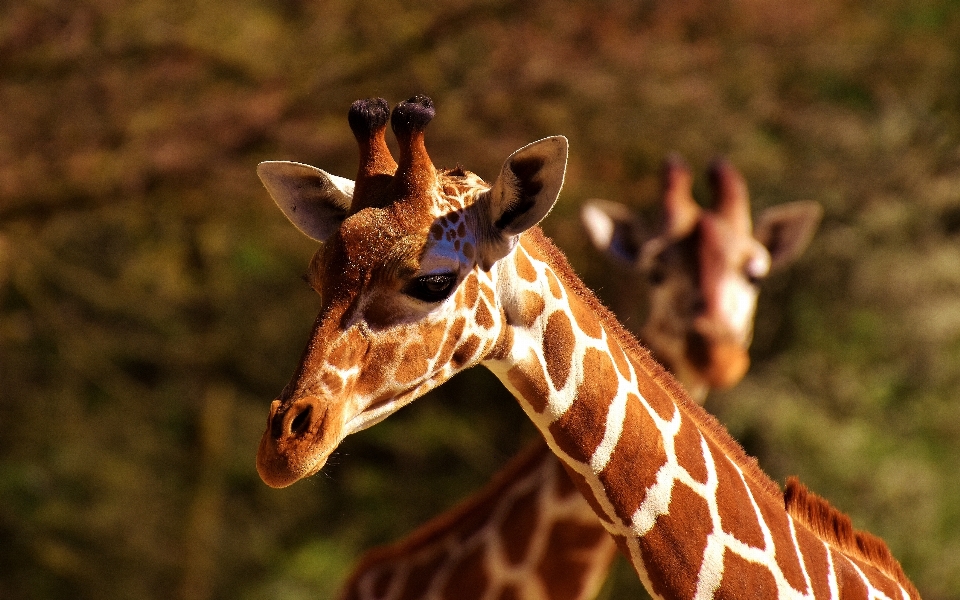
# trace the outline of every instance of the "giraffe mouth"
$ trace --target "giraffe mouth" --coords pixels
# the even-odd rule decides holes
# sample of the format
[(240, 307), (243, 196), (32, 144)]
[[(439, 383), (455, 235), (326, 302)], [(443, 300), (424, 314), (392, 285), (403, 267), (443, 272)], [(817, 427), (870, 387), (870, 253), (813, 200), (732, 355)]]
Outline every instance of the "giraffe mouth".
[(359, 432), (380, 422), (413, 399), (413, 398), (405, 402), (399, 402), (403, 396), (392, 396), (388, 398), (376, 401), (348, 421), (344, 428), (344, 436)]
[(437, 386), (438, 382), (429, 379), (420, 383), (412, 388), (402, 392), (376, 399), (359, 413), (346, 422), (343, 433), (343, 437), (363, 430), (376, 424)]

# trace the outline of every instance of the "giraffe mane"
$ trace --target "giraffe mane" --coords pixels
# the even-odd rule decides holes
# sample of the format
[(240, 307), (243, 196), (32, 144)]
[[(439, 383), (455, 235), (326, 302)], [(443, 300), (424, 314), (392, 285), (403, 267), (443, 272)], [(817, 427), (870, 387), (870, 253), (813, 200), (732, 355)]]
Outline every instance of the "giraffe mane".
[(850, 517), (834, 507), (825, 499), (811, 492), (795, 477), (789, 477), (784, 492), (784, 504), (788, 514), (813, 532), (826, 543), (847, 555), (859, 559), (876, 568), (906, 589), (910, 597), (919, 597), (919, 593), (905, 574), (899, 562), (895, 559), (884, 541), (871, 533), (854, 529)]
[(564, 284), (592, 309), (610, 335), (617, 340), (632, 361), (642, 366), (655, 381), (667, 390), (682, 412), (694, 422), (706, 438), (712, 441), (736, 463), (746, 477), (777, 502), (782, 501), (782, 490), (760, 467), (755, 458), (746, 453), (740, 445), (717, 419), (692, 400), (681, 384), (661, 365), (654, 358), (650, 351), (640, 343), (637, 339), (577, 276), (566, 257), (538, 227), (529, 230), (525, 233), (549, 259), (558, 276)]

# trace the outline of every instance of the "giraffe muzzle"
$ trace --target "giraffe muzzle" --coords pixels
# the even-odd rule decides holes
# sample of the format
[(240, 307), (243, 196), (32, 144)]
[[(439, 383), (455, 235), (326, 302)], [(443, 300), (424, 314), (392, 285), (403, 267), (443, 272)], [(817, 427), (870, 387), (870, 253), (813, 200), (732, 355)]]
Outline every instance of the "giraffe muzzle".
[(746, 347), (731, 340), (716, 340), (692, 331), (687, 337), (686, 358), (689, 362), (711, 388), (724, 389), (731, 387), (739, 382), (744, 376), (749, 368), (750, 360)]
[(257, 457), (257, 470), (263, 481), (273, 488), (285, 487), (318, 471), (326, 461), (328, 451), (323, 444), (327, 411), (320, 399), (314, 396), (307, 396), (285, 405), (279, 400), (274, 400), (271, 406), (266, 429), (261, 439)]

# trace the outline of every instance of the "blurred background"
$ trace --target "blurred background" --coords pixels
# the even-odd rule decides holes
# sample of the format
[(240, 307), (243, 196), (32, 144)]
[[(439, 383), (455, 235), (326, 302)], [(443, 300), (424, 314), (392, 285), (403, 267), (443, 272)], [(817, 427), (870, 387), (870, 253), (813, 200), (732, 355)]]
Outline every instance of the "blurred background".
[[(384, 422), (347, 440), (322, 474), (283, 490), (268, 489), (255, 474), (254, 457), (270, 402), (292, 376), (318, 307), (318, 298), (300, 279), (315, 248), (277, 210), (254, 174), (257, 161), (295, 159), (353, 178), (358, 154), (345, 115), (353, 99), (382, 95), (394, 103), (419, 92), (432, 96), (438, 108), (426, 140), (437, 166), (464, 166), (491, 181), (511, 151), (546, 135), (564, 134), (572, 144), (566, 186), (545, 227), (585, 280), (635, 331), (644, 320), (644, 282), (589, 248), (576, 214), (589, 196), (619, 200), (652, 217), (661, 159), (678, 150), (698, 173), (695, 192), (708, 198), (704, 169), (713, 156), (728, 155), (749, 181), (755, 210), (791, 200), (816, 199), (826, 208), (822, 226), (799, 264), (767, 281), (761, 295), (751, 373), (734, 391), (713, 394), (706, 404), (778, 482), (794, 474), (887, 543), (927, 599), (960, 598), (960, 4), (955, 0), (808, 1), (744, 0), (597, 1), (537, 0), (330, 1), (20, 0), (0, 4), (0, 598), (206, 599), (330, 598), (362, 550), (395, 539), (478, 487), (536, 433), (492, 375), (475, 368)], [(620, 561), (601, 597), (640, 597), (634, 574)]]

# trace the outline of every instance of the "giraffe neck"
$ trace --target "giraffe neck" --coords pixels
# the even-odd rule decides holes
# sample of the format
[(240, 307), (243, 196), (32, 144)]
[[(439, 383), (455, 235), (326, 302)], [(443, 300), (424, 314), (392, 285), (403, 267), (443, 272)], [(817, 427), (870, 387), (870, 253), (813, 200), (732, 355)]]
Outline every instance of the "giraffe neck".
[(768, 478), (716, 421), (693, 402), (572, 273), (561, 253), (536, 230), (523, 236), (511, 262), (502, 266), (517, 304), (502, 306), (513, 337), (502, 352), (485, 363), (516, 397), (654, 596), (665, 598), (706, 598), (727, 593), (735, 597), (756, 596), (758, 590), (769, 590), (768, 596), (831, 595), (830, 591), (855, 587), (891, 598), (907, 598), (916, 592), (909, 583), (870, 561), (870, 557), (814, 533), (817, 528), (786, 513), (780, 488)]
[(341, 600), (431, 599), (440, 600), (472, 598), (511, 598), (527, 600), (587, 600), (596, 596), (616, 551), (613, 541), (598, 524), (596, 516), (580, 495), (544, 443), (536, 443), (515, 458), (481, 491), (451, 510), (428, 522), (402, 541), (368, 553), (349, 577), (340, 596)]

